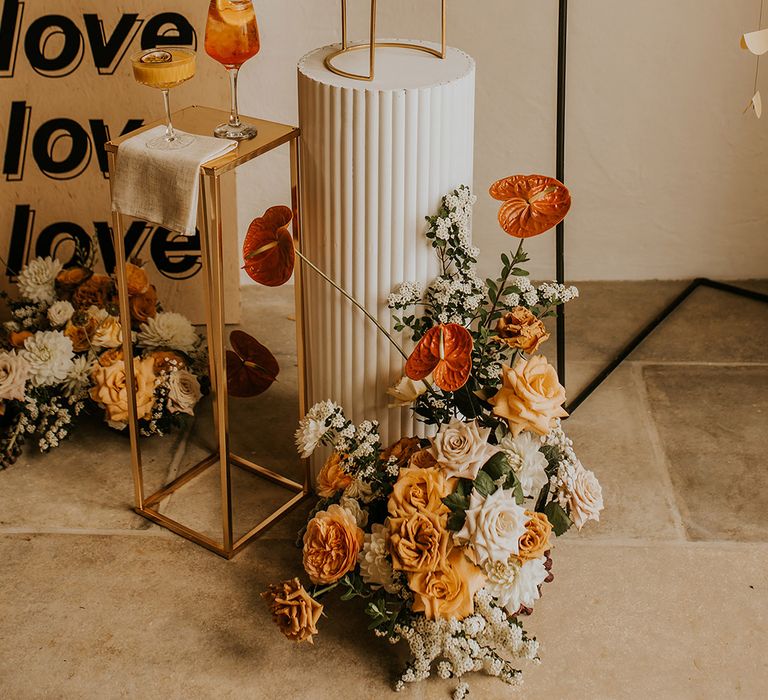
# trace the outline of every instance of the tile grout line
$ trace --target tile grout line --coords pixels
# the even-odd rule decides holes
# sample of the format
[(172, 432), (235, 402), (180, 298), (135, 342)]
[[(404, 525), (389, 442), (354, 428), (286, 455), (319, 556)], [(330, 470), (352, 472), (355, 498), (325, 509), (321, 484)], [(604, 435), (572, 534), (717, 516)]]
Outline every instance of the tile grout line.
[(675, 528), (680, 540), (688, 541), (687, 531), (685, 527), (680, 504), (676, 496), (669, 468), (669, 462), (660, 437), (656, 423), (652, 416), (651, 404), (642, 372), (644, 367), (638, 364), (631, 366), (630, 374), (637, 390), (641, 405), (641, 412), (646, 434), (649, 439), (650, 445), (655, 458), (661, 468), (662, 477), (668, 496), (667, 500), (671, 510)]

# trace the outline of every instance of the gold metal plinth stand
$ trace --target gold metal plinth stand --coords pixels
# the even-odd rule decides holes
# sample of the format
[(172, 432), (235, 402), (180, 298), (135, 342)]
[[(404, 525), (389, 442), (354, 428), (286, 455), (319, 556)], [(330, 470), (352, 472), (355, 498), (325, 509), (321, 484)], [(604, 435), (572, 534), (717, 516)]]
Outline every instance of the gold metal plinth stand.
[[(341, 18), (342, 40), (341, 48), (325, 57), (324, 63), (327, 69), (340, 76), (357, 80), (373, 81), (375, 77), (375, 69), (376, 49), (381, 48), (404, 48), (427, 53), (441, 59), (446, 58), (447, 42), (447, 0), (441, 0), (441, 50), (412, 42), (377, 42), (376, 38), (377, 30), (377, 0), (370, 0), (370, 18), (369, 39), (368, 43), (350, 44), (348, 39), (347, 0), (341, 0)], [(335, 66), (334, 60), (344, 54), (362, 50), (369, 50), (369, 71), (367, 75), (349, 72)]]
[[(123, 333), (123, 349), (129, 395), (128, 405), (131, 458), (135, 492), (135, 512), (229, 560), (258, 535), (307, 497), (311, 492), (309, 460), (303, 462), (304, 482), (300, 483), (230, 452), (226, 369), (223, 240), (220, 177), (241, 165), (282, 145), (289, 143), (294, 245), (301, 251), (301, 229), (299, 175), (299, 128), (242, 116), (242, 120), (257, 127), (259, 133), (254, 139), (240, 142), (234, 151), (202, 165), (200, 172), (199, 214), (202, 266), (207, 312), (207, 331), (216, 446), (214, 452), (179, 476), (150, 495), (145, 495), (136, 400), (131, 334)], [(217, 463), (219, 464), (222, 525), (222, 542), (217, 541), (160, 512), (159, 507), (163, 500)], [(274, 483), (294, 494), (290, 499), (236, 540), (233, 530), (232, 486), (231, 472), (233, 465)], [(113, 210), (113, 236), (122, 328), (130, 328), (131, 321), (126, 274), (123, 215)], [(192, 106), (173, 114), (173, 123), (179, 130), (202, 135), (212, 135), (214, 127), (228, 118), (228, 113), (208, 108)], [(299, 407), (300, 416), (306, 412), (306, 375), (301, 273), (297, 265), (294, 272), (296, 300), (296, 323)], [(120, 143), (139, 132), (133, 132), (107, 143), (111, 183)], [(140, 129), (145, 130), (162, 123), (155, 122)]]

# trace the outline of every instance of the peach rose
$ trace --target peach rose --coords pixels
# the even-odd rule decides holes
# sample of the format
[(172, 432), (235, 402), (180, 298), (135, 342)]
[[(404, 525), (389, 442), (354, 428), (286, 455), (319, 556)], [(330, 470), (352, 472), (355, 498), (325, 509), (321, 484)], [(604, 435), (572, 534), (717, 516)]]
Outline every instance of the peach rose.
[(514, 367), (502, 366), (503, 383), (498, 393), (489, 400), (495, 414), (506, 419), (515, 437), (524, 430), (530, 430), (541, 435), (548, 434), (555, 418), (568, 416), (562, 405), (566, 400), (565, 390), (559, 383), (556, 371), (543, 356), (535, 356), (527, 359), (520, 358), (516, 361)]
[(426, 468), (433, 467), (439, 464), (432, 453), (430, 448), (424, 448), (413, 454), (410, 458), (408, 465), (409, 467), (418, 468)]
[(20, 331), (14, 331), (9, 334), (9, 341), (12, 347), (18, 349), (23, 348), (25, 343), (26, 339), (32, 337), (33, 333), (27, 330)]
[(138, 323), (144, 323), (150, 318), (154, 318), (157, 314), (157, 304), (158, 300), (156, 290), (154, 286), (150, 285), (146, 292), (130, 297), (129, 302), (131, 316), (134, 321)]
[(428, 511), (426, 512), (414, 512), (409, 517), (390, 518), (388, 522), (390, 530), (389, 547), (393, 562), (393, 569), (416, 573), (433, 571), (445, 567), (445, 559), (451, 537), (445, 527), (445, 517)]
[(313, 599), (301, 584), (298, 577), (276, 585), (272, 584), (260, 595), (266, 601), (274, 621), (285, 636), (292, 641), (313, 643), (313, 635), (318, 633), (317, 625), (323, 610), (323, 605)]
[(72, 302), (77, 309), (86, 309), (92, 306), (96, 306), (100, 308), (104, 308), (112, 295), (113, 287), (112, 281), (108, 276), (99, 274), (94, 274), (76, 289), (73, 295)]
[(450, 494), (450, 488), (444, 473), (438, 468), (428, 468), (424, 469), (409, 467), (401, 470), (388, 501), (388, 513), (394, 518), (407, 518), (418, 512), (428, 512), (437, 515), (447, 514), (450, 509), (440, 500)]
[[(95, 385), (90, 391), (91, 398), (105, 410), (107, 422), (114, 427), (124, 428), (128, 420), (128, 399), (125, 364), (122, 359), (114, 362), (108, 366), (104, 366), (100, 363), (95, 366), (92, 373), (92, 378)], [(149, 358), (134, 358), (134, 371), (135, 375), (137, 414), (140, 419), (149, 419), (155, 402), (154, 392), (155, 378), (153, 367), (153, 361)]]
[(550, 337), (543, 322), (525, 307), (517, 306), (499, 319), (496, 329), (496, 339), (514, 349), (520, 349), (529, 355), (535, 353), (540, 345)]
[(355, 568), (358, 555), (364, 543), (364, 533), (356, 524), (354, 516), (337, 504), (333, 504), (325, 511), (320, 511), (309, 521), (303, 540), (303, 565), (312, 582), (316, 584), (329, 584), (334, 583), (347, 573)]
[(406, 437), (399, 440), (381, 452), (381, 459), (384, 463), (393, 457), (397, 460), (397, 465), (402, 468), (407, 465), (411, 456), (421, 449), (420, 443), (420, 439), (416, 437)]
[(423, 612), (429, 620), (455, 618), (460, 620), (474, 613), (473, 599), (476, 592), (482, 588), (485, 583), (485, 577), (481, 570), (467, 559), (461, 548), (453, 548), (447, 556), (445, 568), (439, 571), (414, 573), (409, 576), (409, 587), (414, 592), (413, 612)]
[(352, 476), (348, 474), (341, 469), (341, 461), (342, 457), (339, 453), (334, 451), (326, 461), (318, 474), (316, 481), (316, 491), (318, 495), (324, 498), (328, 498), (350, 485), (352, 481)]
[(519, 544), (518, 559), (522, 562), (541, 558), (550, 547), (550, 538), (552, 531), (552, 527), (547, 517), (544, 513), (530, 511), (526, 510), (526, 515), (530, 517), (526, 524), (526, 533), (519, 540)]
[(149, 281), (146, 272), (140, 267), (129, 262), (125, 267), (128, 291), (129, 296), (141, 295), (147, 292), (149, 288)]

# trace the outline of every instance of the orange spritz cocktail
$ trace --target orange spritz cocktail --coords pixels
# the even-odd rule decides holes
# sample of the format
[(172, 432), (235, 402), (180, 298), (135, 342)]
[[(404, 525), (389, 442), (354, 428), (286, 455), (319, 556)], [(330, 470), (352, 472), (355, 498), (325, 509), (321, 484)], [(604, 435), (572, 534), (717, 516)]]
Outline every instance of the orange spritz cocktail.
[(228, 68), (239, 68), (246, 61), (258, 53), (260, 49), (260, 42), (255, 12), (251, 0), (212, 0), (210, 4), (205, 36), (205, 49), (208, 55)]
[(237, 77), (240, 66), (260, 51), (260, 41), (255, 12), (251, 0), (211, 0), (207, 20), (205, 36), (205, 49), (209, 56), (225, 66), (229, 74), (231, 95), (231, 111), (228, 123), (222, 124), (214, 129), (214, 136), (239, 140), (253, 138), (257, 132), (253, 126), (240, 122), (237, 104)]

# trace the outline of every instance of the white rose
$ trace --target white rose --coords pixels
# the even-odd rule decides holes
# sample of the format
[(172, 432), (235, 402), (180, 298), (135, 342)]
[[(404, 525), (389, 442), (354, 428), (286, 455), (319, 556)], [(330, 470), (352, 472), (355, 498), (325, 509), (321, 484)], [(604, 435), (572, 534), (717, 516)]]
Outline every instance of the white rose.
[(186, 370), (178, 370), (171, 373), (168, 379), (169, 390), (167, 402), (168, 410), (172, 413), (185, 413), (189, 415), (194, 415), (194, 407), (201, 398), (201, 392), (199, 383), (195, 375)]
[(499, 446), (506, 454), (521, 485), (525, 497), (536, 497), (544, 486), (549, 482), (546, 472), (547, 460), (540, 450), (541, 442), (536, 436), (526, 431), (513, 438), (509, 433), (500, 441)]
[(593, 472), (584, 468), (580, 461), (577, 461), (567, 478), (564, 490), (564, 494), (567, 504), (570, 517), (579, 530), (590, 520), (599, 521), (599, 514), (604, 506), (601, 486)]
[(465, 422), (455, 419), (449, 425), (443, 425), (438, 433), (433, 439), (431, 451), (436, 460), (445, 471), (447, 476), (465, 478), (474, 480), (480, 470), (490, 457), (499, 452), (499, 447), (488, 444), (487, 439), (490, 433), (490, 428), (480, 429), (476, 421)]
[(0, 352), (0, 400), (18, 400), (23, 401), (25, 398), (25, 386), (27, 381), (30, 377), (30, 366), (24, 357), (13, 351), (11, 352)]
[(118, 318), (107, 313), (100, 322), (95, 331), (91, 340), (91, 344), (96, 348), (100, 348), (111, 349), (121, 347), (123, 338), (121, 325)]
[(74, 312), (74, 307), (69, 301), (61, 300), (53, 303), (49, 308), (47, 312), (48, 320), (53, 327), (60, 327), (65, 325), (71, 318)]
[(55, 280), (62, 267), (61, 262), (50, 257), (34, 259), (22, 269), (18, 276), (17, 284), (22, 297), (33, 302), (52, 302), (55, 298)]
[(466, 518), (463, 528), (453, 536), (459, 544), (467, 544), (467, 555), (479, 566), (488, 561), (507, 561), (511, 555), (519, 554), (519, 538), (526, 533), (526, 524), (529, 519), (524, 508), (516, 503), (513, 491), (499, 488), (492, 494), (486, 497), (474, 490), (471, 495), (470, 506), (466, 511)]
[(432, 383), (432, 376), (431, 374), (423, 380), (415, 381), (404, 375), (394, 386), (389, 388), (386, 392), (393, 400), (389, 405), (390, 408), (406, 407), (411, 405), (420, 396), (428, 390), (428, 383)]
[(368, 513), (363, 510), (356, 499), (343, 495), (339, 502), (340, 506), (354, 517), (354, 518), (359, 528), (365, 528), (368, 522)]

